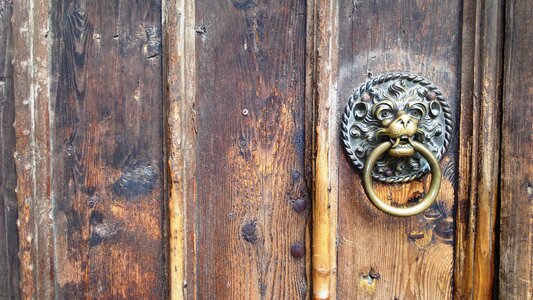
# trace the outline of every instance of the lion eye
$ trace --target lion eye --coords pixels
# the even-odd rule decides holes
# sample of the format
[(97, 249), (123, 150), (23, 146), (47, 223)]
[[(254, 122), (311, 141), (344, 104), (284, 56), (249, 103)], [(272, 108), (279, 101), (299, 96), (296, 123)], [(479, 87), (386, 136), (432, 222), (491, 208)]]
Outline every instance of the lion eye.
[(408, 108), (408, 114), (415, 118), (420, 119), (424, 117), (426, 112), (425, 106), (423, 104), (417, 103)]
[(392, 119), (395, 115), (395, 111), (393, 109), (393, 105), (394, 105), (391, 101), (385, 100), (384, 100), (374, 106), (372, 110), (373, 115), (380, 121), (384, 121)]
[(383, 110), (379, 113), (378, 118), (381, 120), (387, 119), (392, 117), (393, 115), (392, 111), (388, 110), (389, 109), (384, 109), (386, 110)]

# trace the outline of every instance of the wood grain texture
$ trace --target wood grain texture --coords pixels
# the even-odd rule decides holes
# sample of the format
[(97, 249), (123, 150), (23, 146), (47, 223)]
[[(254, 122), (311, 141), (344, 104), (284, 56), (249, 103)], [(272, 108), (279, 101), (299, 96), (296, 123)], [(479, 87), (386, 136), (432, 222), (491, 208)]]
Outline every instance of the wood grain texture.
[(337, 148), (331, 145), (338, 145), (339, 141), (336, 122), (332, 122), (335, 118), (337, 103), (337, 96), (336, 92), (338, 60), (337, 46), (338, 38), (338, 16), (336, 2), (318, 1), (308, 1), (308, 25), (308, 47), (307, 54), (308, 60), (307, 67), (309, 71), (306, 85), (309, 90), (306, 100), (313, 103), (314, 138), (313, 143), (313, 191), (312, 214), (312, 253), (311, 268), (313, 299), (326, 299), (335, 298), (336, 292), (336, 270), (337, 258), (336, 245), (338, 181), (338, 158), (335, 153)]
[(12, 39), (11, 32), (12, 1), (5, 1), (0, 1), (0, 299), (19, 299), (19, 291), (18, 284), (19, 280), (18, 247), (18, 233), (16, 222), (18, 215), (18, 207), (15, 193), (16, 181), (14, 157), (15, 147), (15, 135), (13, 126), (15, 113), (14, 113), (12, 67)]
[(533, 104), (533, 58), (530, 53), (533, 46), (533, 3), (529, 1), (508, 1), (506, 11), (504, 74), (503, 101), (502, 107), (503, 115), (502, 139), (501, 174), (501, 212), (499, 295), (500, 299), (533, 299), (533, 189), (532, 185), (533, 163), (532, 136)]
[(17, 186), (19, 237), (19, 256), (21, 267), (20, 289), (22, 299), (51, 299), (54, 295), (53, 265), (53, 218), (50, 177), (51, 146), (50, 141), (50, 112), (49, 107), (53, 94), (50, 88), (51, 61), (49, 56), (51, 43), (50, 25), (48, 17), (50, 12), (49, 2), (18, 1), (13, 7), (12, 25), (13, 31), (13, 79), (14, 93), (16, 146), (15, 159), (17, 174)]
[(119, 299), (144, 298), (162, 298), (166, 295), (163, 184), (163, 115), (161, 48), (161, 4), (156, 1), (37, 1), (27, 0), (14, 5), (13, 21), (15, 54), (14, 62), (17, 150), (16, 160), (18, 173), (17, 191), (20, 216), (20, 245), (22, 297), (42, 299), (108, 298)]
[(194, 210), (196, 222), (192, 224), (187, 223), (187, 232), (195, 232), (195, 262), (197, 271), (194, 278), (188, 278), (188, 296), (202, 299), (216, 296), (221, 299), (242, 298), (302, 299), (307, 296), (306, 259), (291, 258), (290, 249), (294, 243), (305, 243), (307, 213), (296, 213), (291, 206), (295, 199), (310, 201), (304, 174), (305, 133), (304, 124), (304, 107), (306, 4), (301, 0), (253, 1), (249, 0), (215, 1), (196, 1), (195, 10), (196, 58), (196, 111), (197, 133), (196, 164), (197, 198), (187, 198), (187, 211)]
[(461, 100), (459, 163), (457, 224), (456, 231), (457, 240), (455, 250), (455, 297), (459, 299), (492, 299), (494, 279), (494, 261), (496, 256), (498, 191), (500, 140), (500, 113), (502, 81), (503, 13), (503, 1), (465, 1), (463, 8), (463, 26), (461, 70)]
[(196, 295), (195, 291), (197, 284), (188, 278), (195, 279), (196, 269), (194, 257), (195, 250), (195, 229), (189, 231), (194, 234), (188, 234), (186, 229), (195, 227), (194, 210), (188, 211), (188, 199), (196, 199), (196, 134), (197, 130), (195, 104), (196, 77), (195, 52), (195, 1), (182, 1), (170, 0), (163, 2), (163, 61), (165, 86), (164, 91), (167, 125), (168, 177), (169, 213), (169, 267), (170, 299), (182, 299), (189, 295)]
[[(447, 153), (440, 163), (443, 172), (442, 185), (437, 200), (425, 213), (409, 218), (399, 218), (386, 215), (375, 208), (364, 193), (361, 174), (351, 165), (339, 142), (336, 151), (339, 158), (338, 181), (338, 223), (337, 248), (338, 254), (337, 299), (451, 299), (453, 286), (454, 238), (455, 192), (457, 173), (457, 137), (456, 132)], [(336, 119), (330, 119), (338, 127), (339, 117), (353, 90), (372, 76), (394, 71), (407, 71), (421, 75), (437, 85), (447, 98), (454, 115), (454, 119), (458, 120), (460, 65), (461, 31), (461, 1), (393, 1), (383, 2), (339, 1), (339, 28), (338, 107), (334, 107), (338, 114)], [(421, 180), (406, 184), (394, 185), (374, 184), (379, 195), (387, 195), (402, 203), (428, 190), (429, 180), (427, 175)]]

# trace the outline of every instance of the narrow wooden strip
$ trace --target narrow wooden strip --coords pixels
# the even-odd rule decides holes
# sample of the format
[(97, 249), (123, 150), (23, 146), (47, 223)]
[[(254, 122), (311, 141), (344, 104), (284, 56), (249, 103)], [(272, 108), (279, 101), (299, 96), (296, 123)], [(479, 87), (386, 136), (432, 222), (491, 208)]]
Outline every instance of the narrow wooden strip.
[(458, 222), (456, 230), (458, 239), (455, 250), (455, 297), (462, 299), (488, 299), (492, 297), (494, 277), (494, 262), (496, 251), (496, 234), (500, 141), (500, 112), (502, 75), (503, 1), (486, 2), (482, 1), (463, 1), (463, 26), (462, 59), (460, 140), (458, 202), (457, 216)]
[(505, 55), (504, 72), (505, 76), (502, 107), (503, 115), (502, 138), (501, 173), (501, 203), (499, 299), (533, 299), (533, 293), (533, 161), (532, 135), (533, 131), (533, 57), (531, 53), (533, 46), (533, 2), (525, 0), (506, 1)]
[(308, 22), (314, 23), (313, 30), (307, 41), (312, 45), (308, 50), (308, 55), (312, 60), (307, 69), (313, 68), (306, 84), (313, 88), (312, 99), (315, 104), (315, 138), (313, 147), (315, 151), (314, 166), (314, 177), (312, 215), (312, 295), (313, 299), (325, 299), (336, 298), (336, 254), (337, 192), (338, 183), (337, 172), (337, 147), (333, 146), (338, 143), (336, 117), (337, 100), (336, 89), (338, 61), (337, 50), (337, 35), (338, 9), (336, 1), (322, 1), (318, 0), (308, 2)]
[(50, 79), (51, 57), (50, 53), (51, 39), (49, 19), (50, 13), (50, 1), (41, 1), (27, 0), (18, 2), (13, 7), (13, 76), (14, 96), (16, 116), (15, 126), (16, 140), (16, 150), (15, 157), (17, 173), (17, 194), (19, 206), (19, 257), (21, 265), (21, 296), (24, 300), (28, 298), (49, 299), (54, 297), (54, 284), (52, 230), (52, 205), (50, 183), (50, 117), (49, 104), (53, 94), (50, 89)]
[(472, 138), (477, 130), (479, 115), (474, 113), (474, 70), (479, 63), (479, 39), (476, 33), (480, 22), (480, 11), (476, 9), (476, 1), (463, 1), (461, 56), (461, 66), (460, 111), (459, 141), (458, 178), (457, 195), (458, 195), (456, 232), (457, 240), (455, 247), (454, 270), (455, 285), (454, 290), (454, 296), (459, 299), (472, 299), (473, 291), (475, 222), (476, 218), (475, 211), (475, 202), (471, 196), (475, 194), (476, 184), (471, 184), (477, 180), (477, 163), (476, 165), (478, 140)]
[[(197, 285), (194, 277), (188, 280), (187, 273), (195, 273), (194, 263), (188, 265), (187, 255), (194, 256), (195, 251), (194, 247), (185, 247), (191, 245), (185, 230), (187, 223), (187, 200), (196, 199), (195, 160), (196, 129), (195, 94), (196, 81), (195, 72), (195, 32), (194, 27), (195, 19), (195, 1), (187, 1), (165, 0), (163, 4), (163, 42), (165, 93), (165, 106), (168, 107), (167, 116), (168, 183), (169, 202), (170, 242), (169, 265), (170, 299), (184, 299), (188, 294), (194, 298), (194, 290)], [(188, 219), (193, 219), (192, 214)], [(192, 230), (194, 236), (196, 230)]]
[(14, 120), (14, 110), (12, 66), (11, 62), (13, 53), (11, 20), (13, 3), (10, 1), (0, 0), (0, 299), (19, 299), (19, 265), (17, 256), (18, 252), (18, 230), (16, 224), (18, 213), (18, 206), (15, 192), (16, 178), (14, 157), (15, 145), (15, 134), (13, 126)]

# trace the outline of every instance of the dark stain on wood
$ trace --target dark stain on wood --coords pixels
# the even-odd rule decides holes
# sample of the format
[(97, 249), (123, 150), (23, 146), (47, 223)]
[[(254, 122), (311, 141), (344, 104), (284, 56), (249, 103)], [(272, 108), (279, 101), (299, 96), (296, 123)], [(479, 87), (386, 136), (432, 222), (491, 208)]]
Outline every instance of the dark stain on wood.
[(255, 7), (257, 6), (253, 0), (243, 0), (241, 1), (235, 0), (232, 1), (234, 7), (241, 10), (248, 10)]
[(242, 238), (246, 241), (251, 243), (254, 244), (256, 243), (258, 239), (257, 227), (257, 223), (256, 219), (251, 221), (247, 222), (242, 226), (241, 232)]
[(145, 159), (139, 159), (127, 164), (123, 169), (120, 178), (112, 184), (113, 193), (117, 196), (123, 196), (127, 198), (130, 198), (138, 196), (149, 195), (157, 185), (158, 175), (159, 173), (156, 167), (151, 164)]

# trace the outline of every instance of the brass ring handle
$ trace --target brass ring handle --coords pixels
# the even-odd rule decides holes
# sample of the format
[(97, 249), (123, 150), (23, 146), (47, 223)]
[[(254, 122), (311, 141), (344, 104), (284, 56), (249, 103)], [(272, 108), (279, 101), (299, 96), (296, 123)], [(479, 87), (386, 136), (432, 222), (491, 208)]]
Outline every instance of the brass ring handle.
[(404, 217), (412, 216), (420, 213), (426, 210), (434, 201), (438, 195), (441, 183), (442, 174), (437, 159), (432, 152), (421, 143), (414, 141), (410, 141), (415, 151), (416, 151), (423, 155), (430, 165), (432, 175), (430, 189), (424, 198), (417, 204), (413, 206), (403, 208), (391, 206), (379, 198), (372, 185), (372, 171), (378, 159), (393, 146), (392, 142), (388, 141), (382, 143), (375, 148), (367, 158), (363, 170), (363, 184), (367, 195), (374, 205), (385, 213), (395, 216)]

